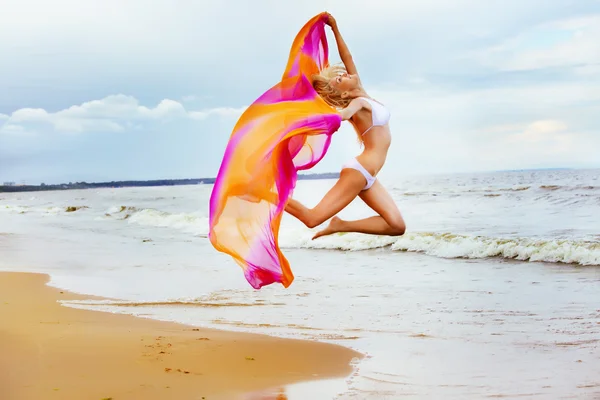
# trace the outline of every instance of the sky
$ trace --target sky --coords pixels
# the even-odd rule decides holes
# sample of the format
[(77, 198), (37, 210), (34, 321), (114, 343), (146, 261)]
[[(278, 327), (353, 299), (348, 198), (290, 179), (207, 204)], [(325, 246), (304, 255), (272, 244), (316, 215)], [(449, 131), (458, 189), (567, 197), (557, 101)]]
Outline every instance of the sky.
[[(305, 0), (299, 3), (271, 0), (152, 0), (57, 0), (51, 1), (3, 0), (0, 28), (0, 180), (27, 184), (213, 177), (217, 173), (229, 135), (244, 109), (281, 78), (294, 36), (311, 17), (325, 10), (333, 14), (351, 51), (367, 93), (387, 105), (391, 111), (392, 145), (382, 175), (443, 173), (555, 167), (600, 168), (600, 1), (596, 0), (461, 0), (449, 1), (415, 0)], [(351, 126), (346, 121), (334, 136), (328, 155), (311, 172), (332, 172), (361, 151)], [(332, 34), (328, 32), (331, 62), (340, 61)]]

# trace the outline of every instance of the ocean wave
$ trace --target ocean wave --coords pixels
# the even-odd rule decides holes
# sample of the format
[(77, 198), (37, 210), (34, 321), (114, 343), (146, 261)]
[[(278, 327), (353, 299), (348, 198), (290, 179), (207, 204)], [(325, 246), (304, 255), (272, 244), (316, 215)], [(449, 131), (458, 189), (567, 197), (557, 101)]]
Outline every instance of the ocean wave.
[(85, 205), (60, 206), (40, 207), (36, 207), (20, 205), (6, 205), (1, 207), (0, 206), (0, 210), (3, 210), (7, 212), (19, 214), (43, 214), (57, 215), (63, 213), (71, 213), (90, 208)]
[(438, 196), (451, 195), (472, 194), (506, 192), (520, 192), (529, 190), (532, 186), (517, 186), (513, 187), (501, 187), (495, 188), (491, 187), (469, 188), (459, 189), (461, 188), (448, 188), (432, 191), (405, 191), (395, 188), (392, 192), (405, 196)]
[(153, 209), (142, 209), (132, 214), (129, 219), (129, 223), (134, 223), (145, 226), (161, 227), (172, 228), (189, 232), (196, 234), (203, 234), (208, 232), (208, 218), (200, 212), (192, 213), (171, 213)]
[(122, 206), (113, 206), (104, 212), (104, 217), (112, 218), (120, 220), (124, 220), (130, 218), (132, 214), (134, 214), (140, 210), (136, 207), (130, 206), (126, 206), (120, 205)]
[(498, 258), (510, 259), (522, 261), (560, 263), (594, 266), (600, 265), (600, 242), (576, 240), (517, 238), (507, 238), (463, 235), (448, 233), (436, 233), (424, 232), (408, 233), (400, 237), (365, 235), (353, 233), (341, 233), (319, 238), (318, 240), (311, 240), (309, 234), (298, 232), (284, 232), (281, 239), (282, 247), (338, 250), (351, 251), (376, 249), (389, 247), (390, 251), (416, 252), (443, 258), (467, 258), (471, 259)]
[(64, 209), (65, 212), (69, 213), (78, 211), (79, 210), (86, 209), (90, 208), (87, 206), (66, 206)]
[(64, 212), (65, 208), (56, 206), (46, 207), (45, 212), (46, 214), (55, 215), (57, 215), (63, 212)]
[(69, 305), (92, 306), (130, 307), (175, 307), (179, 306), (192, 307), (204, 307), (208, 308), (229, 307), (245, 307), (268, 306), (284, 305), (279, 303), (272, 303), (259, 299), (252, 302), (218, 301), (209, 301), (202, 299), (173, 299), (175, 300), (151, 301), (134, 301), (112, 300), (64, 300), (63, 303)]
[[(517, 192), (529, 190), (532, 187), (528, 186), (516, 186), (518, 187), (502, 188), (497, 189), (495, 190), (502, 191), (513, 191)], [(491, 189), (492, 192), (495, 189)]]
[(151, 227), (168, 228), (184, 231), (199, 236), (208, 234), (208, 217), (201, 212), (185, 213), (172, 213), (152, 208), (141, 208), (130, 206), (113, 206), (105, 211), (103, 219), (127, 220), (128, 223)]
[(402, 196), (422, 196), (467, 195), (471, 195), (497, 193), (495, 194), (505, 193), (536, 192), (551, 192), (600, 191), (600, 186), (586, 185), (549, 185), (530, 186), (532, 185), (521, 185), (509, 187), (470, 187), (468, 186), (463, 188), (459, 187), (448, 187), (435, 190), (427, 190), (423, 191), (415, 190), (403, 190), (399, 188), (394, 188), (393, 192)]
[[(524, 237), (512, 237), (508, 238), (433, 232), (410, 232), (400, 237), (369, 235), (354, 233), (339, 233), (312, 240), (312, 236), (319, 228), (311, 230), (301, 227), (283, 226), (279, 233), (279, 242), (282, 249), (318, 249), (351, 251), (372, 250), (384, 248), (393, 251), (416, 252), (443, 258), (467, 258), (471, 259), (494, 258), (512, 259), (521, 261), (559, 263), (583, 265), (600, 265), (600, 243), (596, 241), (553, 239), (536, 239)], [(205, 238), (208, 231), (208, 217), (199, 212), (195, 213), (171, 213), (154, 209), (139, 209), (123, 206), (112, 209), (112, 216), (126, 213), (128, 222), (147, 226), (171, 228), (186, 231)]]
[(538, 188), (545, 190), (548, 190), (553, 191), (558, 190), (564, 187), (560, 186), (561, 185), (542, 185)]
[(298, 228), (289, 229), (287, 228), (282, 228), (279, 233), (279, 242), (282, 249), (288, 248), (333, 250), (352, 251), (372, 250), (391, 246), (397, 241), (397, 237), (388, 236), (366, 235), (355, 233), (339, 233), (321, 237), (316, 240), (312, 240), (312, 237), (318, 228), (313, 230)]
[(600, 243), (596, 242), (558, 239), (544, 240), (528, 238), (503, 238), (459, 235), (447, 233), (417, 233), (415, 234), (408, 234), (400, 238), (391, 246), (391, 250), (400, 251), (419, 252), (444, 258), (469, 258), (473, 259), (498, 257), (523, 261), (559, 263), (586, 265), (600, 265)]
[(4, 205), (0, 207), (0, 211), (4, 211), (9, 213), (20, 214), (24, 214), (28, 213), (31, 209), (27, 206), (9, 205)]

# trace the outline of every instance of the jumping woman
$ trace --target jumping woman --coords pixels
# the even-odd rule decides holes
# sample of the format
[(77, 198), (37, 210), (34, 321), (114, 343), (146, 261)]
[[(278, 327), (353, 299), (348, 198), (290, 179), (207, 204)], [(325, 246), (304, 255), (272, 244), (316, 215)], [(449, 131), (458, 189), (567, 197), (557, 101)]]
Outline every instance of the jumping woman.
[[(309, 228), (317, 227), (331, 218), (327, 227), (314, 235), (313, 239), (338, 232), (356, 232), (368, 234), (399, 236), (405, 233), (405, 223), (397, 206), (390, 195), (376, 177), (384, 165), (391, 142), (391, 134), (389, 126), (390, 112), (385, 106), (369, 96), (363, 87), (351, 55), (340, 33), (334, 18), (329, 14), (327, 23), (333, 31), (341, 60), (344, 66), (333, 65), (312, 77), (313, 86), (319, 95), (330, 105), (340, 110), (343, 120), (351, 123), (358, 135), (363, 148), (363, 152), (343, 165), (337, 182), (314, 208), (306, 207), (294, 199), (289, 200), (285, 211), (297, 218)], [(379, 215), (359, 220), (348, 221), (335, 216), (358, 196)]]

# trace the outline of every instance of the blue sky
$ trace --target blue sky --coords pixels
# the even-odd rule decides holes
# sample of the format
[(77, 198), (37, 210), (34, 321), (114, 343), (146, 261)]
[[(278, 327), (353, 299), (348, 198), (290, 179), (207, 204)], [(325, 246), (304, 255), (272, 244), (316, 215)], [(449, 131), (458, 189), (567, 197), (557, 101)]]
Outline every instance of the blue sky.
[[(349, 45), (368, 93), (391, 107), (393, 142), (383, 175), (548, 167), (600, 167), (600, 1), (533, 0), (477, 1), (326, 1), (282, 2), (262, 0), (242, 1), (154, 0), (122, 0), (54, 1), (4, 0), (0, 24), (0, 181), (16, 181), (25, 183), (206, 177), (216, 175), (229, 134), (242, 110), (281, 77), (293, 37), (307, 20), (321, 11), (331, 11)], [(350, 125), (346, 124), (335, 134), (331, 150), (313, 172), (338, 171), (342, 163), (360, 151)], [(331, 34), (331, 61), (340, 60)]]

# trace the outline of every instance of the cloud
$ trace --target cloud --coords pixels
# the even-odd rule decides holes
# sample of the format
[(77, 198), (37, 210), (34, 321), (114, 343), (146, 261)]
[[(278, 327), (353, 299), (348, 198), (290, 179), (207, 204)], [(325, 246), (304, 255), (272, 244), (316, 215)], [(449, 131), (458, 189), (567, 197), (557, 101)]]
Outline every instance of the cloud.
[(153, 122), (188, 118), (196, 120), (203, 120), (211, 116), (232, 117), (239, 116), (245, 108), (225, 108), (221, 107), (197, 111), (189, 111), (179, 102), (168, 99), (161, 100), (155, 107), (151, 108), (139, 104), (138, 100), (132, 96), (120, 95), (108, 96), (102, 99), (89, 101), (55, 112), (50, 112), (40, 108), (23, 108), (15, 111), (5, 118), (3, 131), (17, 133), (26, 129), (22, 125), (33, 124), (50, 124), (58, 132), (68, 133), (99, 132), (121, 132), (134, 125), (141, 122)]
[[(569, 127), (562, 121), (554, 120), (542, 120), (540, 121), (535, 121), (520, 128), (517, 132), (506, 135), (504, 140), (507, 145), (516, 146), (544, 146), (543, 152), (547, 155), (550, 153), (560, 153), (573, 151), (574, 135), (566, 129)], [(537, 152), (541, 149), (538, 147)]]
[[(55, 180), (136, 177), (215, 175), (236, 116), (280, 77), (295, 33), (309, 18), (325, 9), (334, 15), (356, 61), (368, 94), (388, 104), (392, 111), (392, 145), (383, 174), (503, 169), (542, 165), (599, 165), (600, 65), (598, 59), (600, 3), (556, 0), (453, 1), (378, 1), (356, 14), (362, 0), (340, 0), (293, 2), (242, 2), (231, 0), (206, 2), (157, 0), (150, 8), (145, 0), (90, 0), (83, 5), (75, 0), (8, 0), (10, 5), (0, 16), (0, 144), (0, 160), (10, 152), (22, 163), (17, 172), (5, 161), (0, 174), (10, 180), (40, 176), (51, 169)], [(360, 152), (353, 129), (345, 122), (326, 157), (313, 171), (339, 170), (341, 163)], [(332, 33), (328, 31), (331, 61), (339, 60)], [(86, 133), (78, 136), (38, 134), (47, 131)]]
[(243, 112), (245, 111), (246, 107), (237, 108), (225, 107), (221, 107), (200, 111), (193, 111), (189, 112), (189, 116), (194, 119), (198, 120), (202, 120), (207, 118), (212, 115), (216, 115), (224, 117), (229, 117), (233, 118), (236, 117), (240, 117)]
[(593, 166), (597, 161), (597, 151), (600, 147), (600, 136), (597, 132), (577, 131), (568, 126), (564, 121), (556, 120), (540, 120), (519, 126), (491, 127), (486, 129), (490, 135), (487, 142), (480, 142), (475, 152), (479, 159), (486, 158), (488, 165), (503, 168), (526, 168), (563, 166), (584, 167)]
[[(56, 0), (51, 3), (31, 0), (11, 0), (6, 12), (0, 13), (0, 54), (4, 55), (0, 68), (0, 84), (9, 86), (0, 96), (0, 109), (27, 91), (27, 100), (51, 97), (72, 103), (70, 88), (88, 91), (90, 98), (99, 98), (108, 93), (126, 92), (145, 99), (147, 95), (179, 99), (191, 93), (210, 93), (222, 104), (247, 104), (249, 98), (259, 90), (273, 84), (273, 77), (281, 73), (294, 35), (310, 17), (326, 9), (334, 14), (367, 82), (378, 84), (385, 80), (400, 81), (414, 74), (445, 74), (477, 70), (481, 66), (462, 56), (465, 51), (476, 51), (534, 26), (561, 18), (575, 17), (598, 7), (591, 2), (565, 2), (561, 0), (516, 0), (496, 1), (458, 0), (450, 3), (433, 0), (407, 1), (378, 1), (356, 13), (356, 8), (362, 5), (361, 0), (340, 0), (275, 3), (267, 1), (243, 2), (232, 0), (204, 2), (180, 0), (175, 7), (169, 0), (157, 0), (150, 9), (145, 1), (89, 0), (84, 5), (72, 0)], [(338, 58), (332, 45), (332, 56)]]
[[(480, 87), (459, 89), (426, 82), (420, 82), (398, 89), (380, 86), (375, 90), (369, 90), (370, 95), (386, 104), (391, 110), (392, 145), (390, 149), (386, 168), (382, 173), (386, 175), (415, 172), (424, 173), (448, 172), (560, 166), (600, 166), (597, 154), (600, 148), (600, 127), (597, 116), (600, 112), (600, 81), (574, 82), (557, 81), (550, 83), (520, 84), (516, 83), (500, 87)], [(358, 149), (335, 144), (332, 148), (336, 152), (347, 149), (346, 158)]]
[(589, 73), (590, 71), (597, 72), (597, 66), (600, 62), (600, 14), (582, 17), (557, 20), (535, 26), (481, 52), (477, 58), (484, 64), (498, 70), (509, 71), (530, 70), (561, 67), (574, 67)]
[[(593, 114), (594, 110), (589, 105), (600, 103), (600, 82), (568, 82), (558, 81), (553, 83), (521, 84), (517, 83), (500, 87), (491, 87), (458, 89), (441, 85), (422, 85), (400, 89), (388, 89), (384, 85), (368, 92), (374, 97), (382, 100), (392, 108), (394, 113), (393, 122), (394, 126), (427, 132), (461, 130), (461, 137), (467, 132), (485, 127), (512, 124), (521, 124), (525, 121), (553, 119), (561, 119), (580, 124), (590, 121), (596, 128), (600, 128)], [(585, 110), (589, 111), (589, 115), (584, 115)]]
[(26, 129), (23, 127), (19, 125), (9, 124), (5, 124), (1, 126), (0, 127), (0, 134), (14, 135), (26, 133)]
[(600, 63), (598, 64), (592, 65), (588, 65), (577, 67), (574, 68), (574, 73), (583, 77), (596, 75), (600, 77)]
[(524, 133), (535, 141), (542, 137), (546, 135), (564, 131), (566, 130), (567, 126), (564, 122), (555, 120), (543, 120), (541, 121), (536, 121), (530, 124), (525, 128)]

